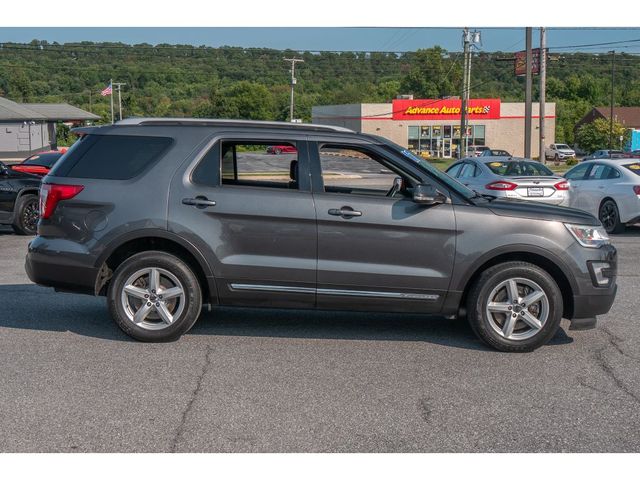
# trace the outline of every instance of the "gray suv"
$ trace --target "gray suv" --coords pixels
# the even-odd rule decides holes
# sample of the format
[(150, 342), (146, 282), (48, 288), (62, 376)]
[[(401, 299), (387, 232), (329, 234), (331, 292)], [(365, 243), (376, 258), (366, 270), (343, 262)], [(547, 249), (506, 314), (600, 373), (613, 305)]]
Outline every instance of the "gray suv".
[[(25, 270), (34, 282), (60, 290), (106, 296), (111, 315), (122, 330), (140, 341), (174, 341), (193, 326), (203, 307), (220, 305), (424, 313), (454, 317), (466, 316), (474, 332), (491, 347), (506, 351), (530, 351), (552, 339), (563, 317), (572, 320), (572, 328), (593, 328), (596, 315), (608, 313), (616, 294), (616, 252), (596, 217), (573, 209), (479, 195), (405, 149), (385, 139), (331, 126), (262, 122), (189, 119), (129, 119), (112, 126), (80, 128), (81, 138), (42, 181), (38, 235), (29, 245)], [(269, 146), (281, 148), (282, 155), (268, 155)]]

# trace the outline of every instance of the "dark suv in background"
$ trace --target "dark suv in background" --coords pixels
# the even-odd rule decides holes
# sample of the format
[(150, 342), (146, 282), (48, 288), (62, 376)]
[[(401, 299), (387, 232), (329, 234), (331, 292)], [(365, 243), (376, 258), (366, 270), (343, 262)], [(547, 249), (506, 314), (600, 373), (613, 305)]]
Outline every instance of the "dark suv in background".
[(0, 225), (11, 225), (15, 233), (22, 235), (35, 235), (38, 221), (38, 197), (41, 178), (29, 173), (15, 170), (0, 161)]
[[(473, 330), (488, 344), (504, 351), (529, 351), (552, 339), (563, 317), (572, 319), (572, 328), (593, 328), (596, 315), (609, 311), (616, 293), (616, 253), (599, 221), (589, 214), (566, 208), (496, 198), (475, 193), (405, 149), (385, 139), (330, 126), (261, 122), (173, 119), (129, 119), (112, 126), (81, 128), (81, 138), (43, 181), (38, 235), (30, 244), (25, 267), (32, 281), (61, 290), (107, 296), (110, 313), (123, 331), (142, 341), (166, 341), (178, 338), (195, 324), (203, 304), (425, 313), (452, 316), (466, 315)], [(275, 156), (266, 153), (273, 145), (290, 147)]]

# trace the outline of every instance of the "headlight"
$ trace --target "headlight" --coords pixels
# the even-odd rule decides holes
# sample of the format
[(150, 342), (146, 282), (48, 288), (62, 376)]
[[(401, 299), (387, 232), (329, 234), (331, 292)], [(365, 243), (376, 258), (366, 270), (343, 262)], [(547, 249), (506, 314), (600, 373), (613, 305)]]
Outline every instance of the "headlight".
[(605, 230), (602, 226), (591, 226), (567, 224), (565, 222), (565, 227), (569, 230), (579, 244), (585, 247), (594, 248), (598, 248), (605, 244), (609, 244), (610, 240)]

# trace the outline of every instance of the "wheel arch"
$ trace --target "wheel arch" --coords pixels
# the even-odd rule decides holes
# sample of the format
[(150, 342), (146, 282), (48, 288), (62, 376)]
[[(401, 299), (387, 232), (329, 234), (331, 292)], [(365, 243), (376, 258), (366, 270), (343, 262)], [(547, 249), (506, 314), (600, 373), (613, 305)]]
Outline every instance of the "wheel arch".
[(174, 255), (186, 262), (194, 272), (200, 282), (205, 303), (217, 303), (218, 296), (213, 273), (208, 263), (200, 251), (193, 245), (182, 238), (167, 231), (154, 229), (150, 229), (133, 234), (125, 234), (112, 241), (98, 259), (96, 263), (99, 273), (96, 279), (95, 290), (95, 295), (104, 295), (113, 273), (118, 266), (132, 255), (145, 251), (154, 250), (163, 251)]
[(569, 273), (569, 269), (562, 260), (549, 252), (535, 247), (530, 246), (526, 249), (501, 250), (490, 252), (482, 257), (469, 269), (470, 273), (465, 277), (462, 283), (462, 294), (459, 307), (465, 308), (469, 291), (482, 272), (495, 265), (511, 261), (520, 261), (530, 263), (543, 269), (553, 277), (561, 291), (563, 302), (563, 318), (572, 318), (574, 309), (573, 294), (578, 290), (574, 279)]

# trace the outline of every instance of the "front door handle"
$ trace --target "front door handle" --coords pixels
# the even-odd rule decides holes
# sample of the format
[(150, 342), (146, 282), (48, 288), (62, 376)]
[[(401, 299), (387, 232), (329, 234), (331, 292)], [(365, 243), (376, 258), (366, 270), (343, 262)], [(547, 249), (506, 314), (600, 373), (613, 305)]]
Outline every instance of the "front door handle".
[(362, 216), (362, 212), (353, 210), (353, 208), (346, 206), (344, 206), (339, 209), (334, 208), (328, 210), (328, 214), (335, 216), (340, 216), (344, 218), (358, 217)]
[(202, 209), (203, 208), (212, 207), (216, 205), (216, 201), (209, 200), (205, 197), (199, 196), (195, 198), (186, 198), (182, 199), (182, 204), (191, 206), (195, 206)]

